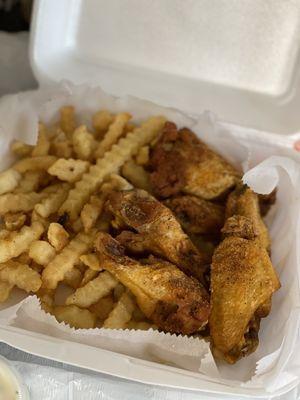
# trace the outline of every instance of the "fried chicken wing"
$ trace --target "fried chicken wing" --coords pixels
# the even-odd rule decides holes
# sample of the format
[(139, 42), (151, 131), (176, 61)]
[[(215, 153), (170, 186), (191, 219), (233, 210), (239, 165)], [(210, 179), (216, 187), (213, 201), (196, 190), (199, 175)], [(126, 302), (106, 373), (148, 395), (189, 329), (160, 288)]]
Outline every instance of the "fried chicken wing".
[[(256, 240), (257, 236), (254, 227), (249, 227), (251, 220), (246, 217), (238, 216), (232, 216), (225, 224), (223, 231), (226, 237), (214, 252), (211, 268), (211, 303), (212, 309), (209, 322), (213, 350), (216, 357), (225, 359), (228, 363), (233, 363), (243, 356), (255, 350), (258, 343), (258, 332), (260, 318), (265, 317), (270, 310), (270, 297), (281, 286), (266, 249)], [(236, 236), (240, 227), (241, 237)]]
[(225, 211), (223, 206), (211, 202), (194, 196), (187, 195), (183, 195), (167, 199), (163, 202), (167, 207), (171, 209), (185, 231), (190, 234), (218, 235), (224, 223)]
[(206, 254), (201, 252), (195, 247), (190, 239), (183, 231), (179, 223), (170, 210), (145, 191), (138, 189), (120, 192), (113, 192), (108, 196), (107, 207), (110, 212), (129, 227), (134, 229), (139, 233), (130, 235), (127, 233), (125, 238), (121, 236), (122, 243), (131, 249), (140, 252), (145, 252), (152, 253), (169, 261), (175, 264), (184, 272), (204, 282), (203, 275), (208, 266), (209, 260)]
[(124, 255), (124, 248), (114, 239), (110, 235), (100, 232), (95, 243), (95, 247), (101, 261), (101, 265), (120, 281), (124, 285), (129, 288), (136, 298), (136, 300), (142, 312), (160, 328), (166, 331), (174, 333), (189, 334), (193, 333), (204, 327), (207, 323), (210, 309), (209, 302), (209, 297), (206, 291), (199, 282), (192, 278), (188, 277), (174, 265), (168, 262), (152, 257), (142, 261), (136, 261)]
[(151, 181), (154, 193), (157, 197), (166, 198), (177, 195), (181, 192), (201, 197), (208, 200), (213, 199), (222, 195), (235, 185), (239, 174), (232, 165), (212, 150), (191, 131), (185, 128), (178, 130), (175, 124), (171, 122), (166, 122), (162, 135), (156, 144), (150, 156), (150, 166), (153, 171), (151, 174)]
[(260, 213), (259, 202), (258, 195), (251, 190), (247, 185), (240, 184), (236, 188), (228, 197), (226, 207), (226, 218), (230, 217), (234, 215), (238, 215), (246, 217), (251, 220), (253, 224), (253, 228), (257, 234), (257, 239), (261, 244), (264, 247), (270, 252), (270, 240), (268, 231), (266, 226), (264, 223)]
[(263, 195), (261, 194), (258, 195), (259, 199), (259, 201), (260, 211), (262, 216), (266, 216), (268, 213), (271, 207), (275, 204), (276, 200), (277, 193), (277, 189), (275, 188), (271, 193)]

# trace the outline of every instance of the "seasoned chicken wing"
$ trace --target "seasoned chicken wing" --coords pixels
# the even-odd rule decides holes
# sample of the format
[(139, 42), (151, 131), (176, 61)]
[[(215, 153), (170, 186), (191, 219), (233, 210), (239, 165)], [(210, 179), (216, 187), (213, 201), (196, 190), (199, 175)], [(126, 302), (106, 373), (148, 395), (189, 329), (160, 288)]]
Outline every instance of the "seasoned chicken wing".
[(213, 151), (192, 132), (186, 128), (178, 130), (175, 124), (171, 122), (166, 122), (162, 135), (155, 146), (150, 156), (150, 165), (153, 171), (151, 175), (151, 181), (154, 193), (157, 197), (166, 198), (179, 194), (181, 192), (201, 197), (208, 200), (213, 199), (220, 196), (234, 186), (237, 181), (239, 174), (234, 167), (219, 155)]
[(257, 240), (270, 252), (270, 240), (268, 231), (266, 226), (264, 223), (260, 213), (259, 202), (258, 195), (251, 190), (247, 185), (239, 184), (236, 188), (228, 197), (226, 207), (226, 218), (227, 218), (233, 215), (238, 215), (246, 217), (252, 221), (253, 227), (257, 234)]
[(108, 196), (107, 205), (108, 210), (119, 220), (139, 233), (127, 233), (119, 238), (123, 244), (132, 250), (138, 252), (146, 252), (154, 254), (168, 260), (178, 266), (184, 272), (188, 275), (193, 276), (204, 282), (203, 275), (207, 268), (209, 262), (207, 254), (200, 252), (193, 244), (189, 238), (183, 231), (179, 223), (170, 210), (145, 191), (138, 189), (120, 192), (113, 192)]
[(210, 310), (209, 301), (209, 297), (206, 291), (199, 282), (192, 278), (188, 277), (174, 265), (168, 262), (152, 257), (142, 261), (136, 261), (124, 255), (124, 248), (114, 239), (109, 235), (105, 233), (99, 233), (95, 243), (95, 247), (101, 261), (101, 265), (120, 281), (124, 286), (128, 287), (135, 296), (138, 304), (143, 313), (160, 328), (166, 331), (174, 333), (189, 334), (193, 333), (203, 328), (207, 323)]
[(170, 198), (164, 201), (164, 204), (171, 209), (185, 231), (190, 234), (218, 235), (224, 223), (225, 211), (223, 206), (211, 202), (194, 196), (185, 195)]
[[(225, 224), (223, 231), (226, 237), (217, 248), (213, 256), (213, 261), (211, 267), (211, 303), (212, 309), (209, 322), (213, 350), (216, 357), (225, 359), (228, 363), (234, 363), (241, 357), (255, 350), (258, 343), (258, 332), (260, 318), (265, 317), (270, 310), (270, 297), (281, 286), (266, 249), (258, 243), (254, 227), (250, 228), (251, 220), (246, 217), (238, 216), (232, 216)], [(236, 236), (240, 227), (241, 237)]]

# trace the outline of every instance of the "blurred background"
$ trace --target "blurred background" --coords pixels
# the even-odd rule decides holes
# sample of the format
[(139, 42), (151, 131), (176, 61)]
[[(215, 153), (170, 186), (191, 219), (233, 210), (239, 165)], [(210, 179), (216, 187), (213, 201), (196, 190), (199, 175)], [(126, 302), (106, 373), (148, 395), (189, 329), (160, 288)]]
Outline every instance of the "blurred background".
[(37, 85), (31, 70), (28, 55), (30, 18), (32, 8), (33, 0), (0, 0), (0, 96), (8, 93), (12, 93), (37, 87)]

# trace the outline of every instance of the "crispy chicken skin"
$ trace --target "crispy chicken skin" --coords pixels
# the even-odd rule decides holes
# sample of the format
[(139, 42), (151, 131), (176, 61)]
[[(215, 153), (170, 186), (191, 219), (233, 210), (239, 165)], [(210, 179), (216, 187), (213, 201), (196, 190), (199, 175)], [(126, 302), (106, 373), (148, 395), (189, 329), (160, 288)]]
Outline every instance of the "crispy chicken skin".
[[(260, 245), (255, 236), (255, 228), (244, 227), (252, 222), (248, 219), (240, 216), (232, 216), (225, 224), (223, 231), (225, 238), (217, 248), (214, 254), (211, 269), (211, 304), (212, 308), (209, 323), (213, 351), (216, 357), (225, 359), (228, 363), (233, 363), (243, 356), (255, 350), (258, 343), (259, 320), (267, 315), (270, 310), (270, 299), (272, 294), (279, 289), (280, 284), (266, 249)], [(232, 226), (241, 227), (241, 237), (236, 236), (238, 231)], [(250, 235), (247, 237), (247, 230)]]
[(191, 334), (203, 328), (207, 323), (210, 310), (209, 301), (209, 296), (200, 283), (194, 279), (188, 277), (174, 265), (168, 262), (150, 256), (147, 260), (139, 261), (134, 260), (124, 255), (124, 248), (114, 239), (108, 234), (100, 232), (97, 237), (95, 243), (95, 247), (104, 268), (107, 270), (123, 284), (130, 289), (135, 296), (137, 302), (143, 313), (161, 329), (172, 333)]
[(160, 198), (166, 198), (183, 193), (194, 195), (208, 200), (216, 198), (222, 195), (235, 185), (239, 174), (228, 162), (219, 155), (213, 151), (190, 130), (186, 127), (178, 130), (175, 124), (171, 122), (166, 122), (162, 135), (156, 144), (150, 156), (151, 179), (154, 195)]
[(187, 195), (183, 195), (167, 199), (163, 202), (167, 207), (171, 209), (185, 231), (189, 234), (218, 235), (224, 223), (225, 211), (223, 206), (211, 202), (194, 196)]
[(123, 223), (137, 231), (137, 233), (122, 233), (118, 238), (123, 244), (134, 252), (151, 253), (163, 258), (178, 266), (183, 272), (198, 279), (204, 283), (203, 275), (207, 268), (209, 261), (207, 254), (201, 252), (195, 247), (190, 239), (183, 231), (179, 223), (170, 210), (145, 191), (140, 189), (132, 189), (134, 190), (119, 192), (113, 192), (108, 196), (107, 205), (108, 210), (119, 220)]
[(257, 234), (257, 239), (261, 244), (264, 247), (270, 252), (270, 244), (271, 246), (269, 235), (267, 228), (262, 219), (260, 212), (258, 195), (251, 190), (248, 186), (241, 183), (236, 188), (228, 197), (226, 207), (226, 218), (227, 218), (233, 215), (238, 215), (246, 217), (250, 219), (253, 223), (253, 227)]

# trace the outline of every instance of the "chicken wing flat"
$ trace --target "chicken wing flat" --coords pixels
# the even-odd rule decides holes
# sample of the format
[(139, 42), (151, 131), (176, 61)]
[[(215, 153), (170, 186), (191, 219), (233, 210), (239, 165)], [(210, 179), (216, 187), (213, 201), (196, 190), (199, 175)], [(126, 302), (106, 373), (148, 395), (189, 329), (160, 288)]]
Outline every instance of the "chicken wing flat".
[(161, 329), (168, 332), (184, 334), (190, 334), (201, 330), (207, 323), (210, 310), (209, 297), (206, 291), (199, 282), (192, 278), (188, 277), (174, 265), (168, 262), (152, 257), (142, 261), (136, 261), (124, 255), (124, 248), (114, 239), (109, 235), (105, 233), (99, 233), (95, 243), (95, 247), (101, 261), (101, 265), (113, 275), (135, 295), (138, 304), (143, 313)]
[(175, 124), (171, 122), (166, 122), (162, 135), (155, 146), (150, 156), (150, 167), (152, 168), (151, 179), (154, 195), (160, 198), (166, 198), (183, 193), (189, 194), (201, 197), (208, 200), (216, 198), (220, 196), (234, 186), (239, 175), (235, 168), (219, 155), (213, 151), (190, 130), (186, 128), (178, 130)]
[[(228, 363), (233, 363), (243, 356), (255, 350), (258, 343), (259, 320), (267, 315), (270, 310), (270, 297), (281, 286), (266, 249), (256, 240), (255, 229), (246, 226), (252, 222), (245, 217), (233, 216), (226, 222), (223, 230), (226, 236), (214, 253), (211, 268), (211, 303), (212, 309), (209, 322), (213, 351), (216, 357), (225, 359)], [(238, 227), (241, 227), (242, 237), (237, 237)], [(240, 221), (234, 222), (237, 217)]]
[(207, 254), (200, 252), (194, 245), (187, 235), (183, 231), (178, 221), (170, 210), (145, 191), (140, 189), (120, 192), (113, 192), (108, 196), (107, 207), (110, 212), (129, 227), (132, 228), (139, 233), (128, 233), (118, 238), (130, 249), (137, 252), (148, 252), (163, 258), (178, 266), (183, 272), (204, 282), (203, 275), (207, 268), (209, 261)]
[(171, 209), (185, 231), (189, 234), (218, 235), (224, 223), (225, 211), (223, 206), (211, 202), (194, 196), (187, 195), (183, 195), (167, 199), (163, 202), (167, 207)]
[(264, 247), (270, 252), (270, 245), (271, 245), (268, 231), (266, 226), (261, 216), (260, 211), (258, 195), (251, 190), (247, 185), (240, 184), (236, 188), (228, 197), (226, 207), (226, 218), (234, 215), (238, 215), (246, 217), (251, 220), (253, 224), (253, 228), (257, 234), (257, 239), (261, 244)]

